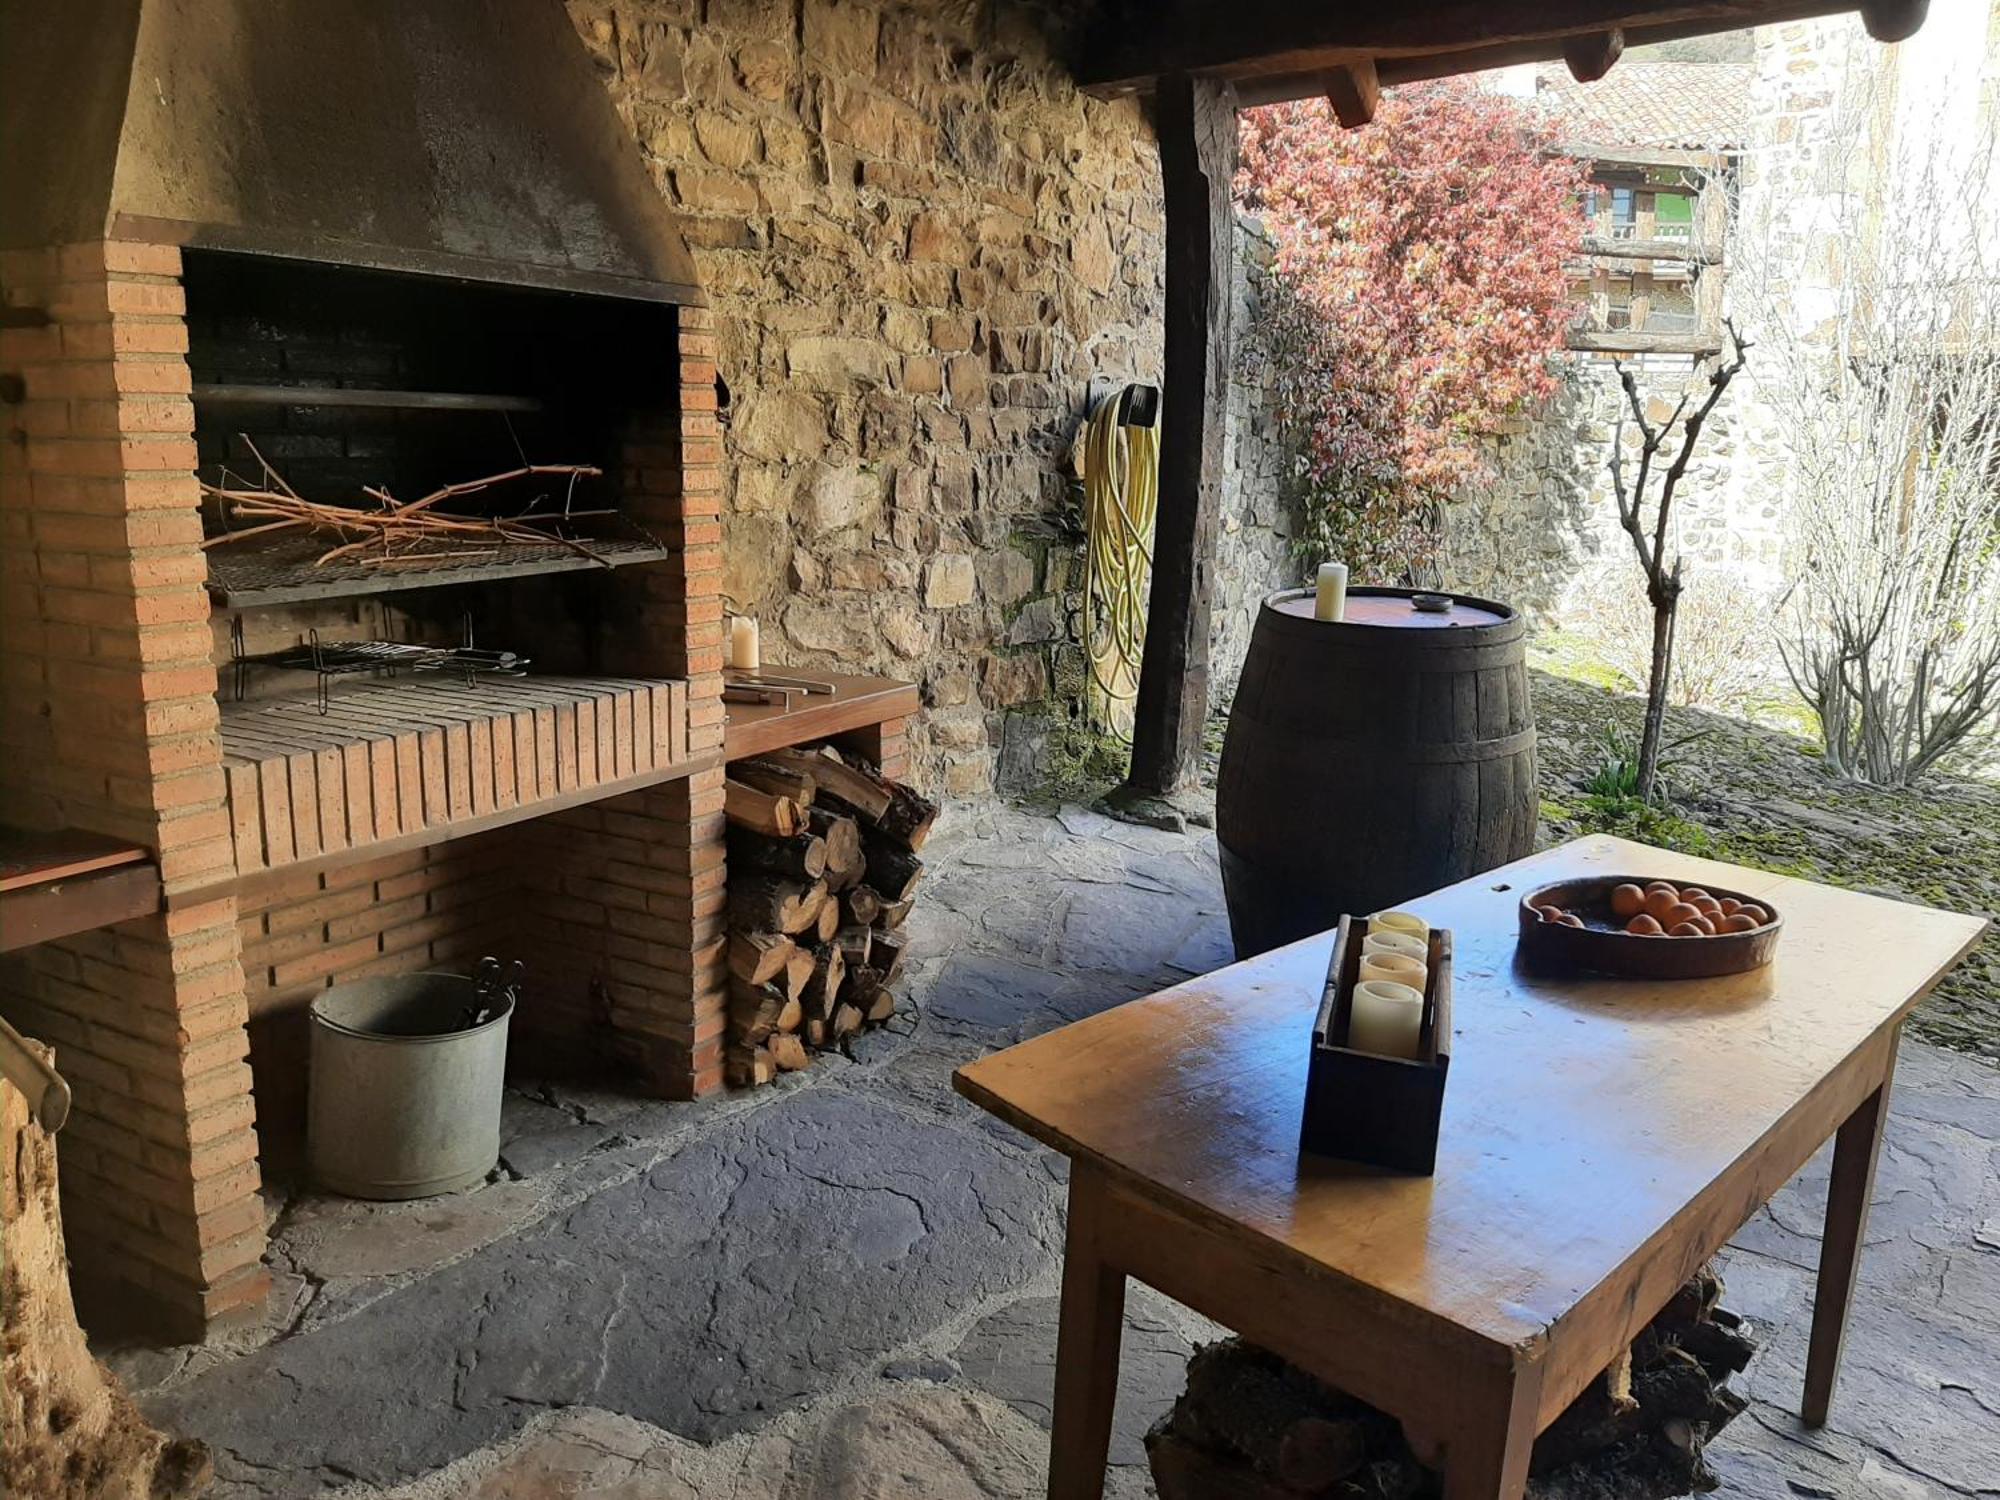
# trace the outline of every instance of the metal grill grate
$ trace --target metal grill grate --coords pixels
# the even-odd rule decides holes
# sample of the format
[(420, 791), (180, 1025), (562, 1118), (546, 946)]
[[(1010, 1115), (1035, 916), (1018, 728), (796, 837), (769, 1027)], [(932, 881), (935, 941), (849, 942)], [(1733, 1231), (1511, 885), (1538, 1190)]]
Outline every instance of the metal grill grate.
[(624, 566), (663, 560), (672, 554), (668, 547), (627, 523), (624, 536), (580, 538), (591, 556), (559, 543), (493, 543), (481, 540), (426, 546), (422, 559), (373, 563), (344, 559), (320, 567), (315, 560), (335, 544), (319, 537), (291, 535), (254, 539), (212, 548), (207, 553), (208, 589), (226, 607), (247, 607), (478, 582), (547, 573)]

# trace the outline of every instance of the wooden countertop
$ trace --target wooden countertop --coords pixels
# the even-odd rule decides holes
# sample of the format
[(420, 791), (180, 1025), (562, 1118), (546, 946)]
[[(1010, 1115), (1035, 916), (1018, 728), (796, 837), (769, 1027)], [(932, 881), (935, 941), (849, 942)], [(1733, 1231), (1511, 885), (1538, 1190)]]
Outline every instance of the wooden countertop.
[(888, 678), (772, 667), (771, 674), (832, 682), (834, 693), (805, 695), (789, 710), (774, 705), (733, 703), (726, 705), (725, 756), (732, 761), (916, 714), (921, 706), (916, 685)]
[[(1299, 1153), (1308, 1042), (1333, 939), (1326, 933), (1081, 1021), (960, 1068), (957, 1089), (1029, 1135), (1103, 1171), (1121, 1187), (1231, 1235), (1255, 1237), (1303, 1276), (1335, 1279), (1466, 1351), (1532, 1349), (1561, 1321), (1659, 1271), (1676, 1286), (1686, 1267), (1647, 1268), (1680, 1223), (1707, 1215), (1732, 1224), (1779, 1184), (1756, 1180), (1767, 1144), (1818, 1122), (1829, 1080), (1870, 1050), (1980, 938), (1981, 919), (1914, 906), (1594, 835), (1406, 904), (1434, 925), (1452, 929), (1456, 949), (1454, 1039), (1434, 1177), (1397, 1176)], [(1516, 906), (1524, 889), (1563, 878), (1636, 872), (1765, 896), (1786, 914), (1785, 937), (1771, 966), (1721, 979), (1653, 981), (1541, 977), (1518, 966)]]
[(7, 951), (157, 912), (163, 894), (157, 865), (148, 849), (116, 838), (74, 829), (35, 831), (0, 826), (0, 951)]

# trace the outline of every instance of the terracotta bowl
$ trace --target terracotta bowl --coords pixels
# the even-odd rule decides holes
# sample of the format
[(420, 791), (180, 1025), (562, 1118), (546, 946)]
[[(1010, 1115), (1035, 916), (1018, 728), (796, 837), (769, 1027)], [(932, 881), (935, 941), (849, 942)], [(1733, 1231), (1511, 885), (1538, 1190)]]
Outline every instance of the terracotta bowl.
[[(1749, 971), (1772, 961), (1784, 920), (1767, 899), (1715, 887), (1701, 887), (1713, 896), (1755, 903), (1771, 913), (1772, 921), (1752, 931), (1696, 937), (1643, 936), (1627, 933), (1610, 908), (1610, 892), (1621, 883), (1644, 885), (1660, 876), (1617, 875), (1554, 883), (1526, 893), (1519, 906), (1519, 951), (1532, 967), (1553, 972), (1586, 971), (1623, 977), (1658, 979), (1711, 977)], [(1582, 928), (1544, 921), (1535, 908), (1552, 902), (1585, 922)]]

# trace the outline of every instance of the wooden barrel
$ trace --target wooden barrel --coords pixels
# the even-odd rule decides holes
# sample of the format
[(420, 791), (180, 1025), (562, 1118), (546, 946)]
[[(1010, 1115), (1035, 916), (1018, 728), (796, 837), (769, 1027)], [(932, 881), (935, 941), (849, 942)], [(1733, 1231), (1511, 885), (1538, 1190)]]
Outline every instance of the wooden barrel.
[(1310, 589), (1274, 593), (1262, 604), (1230, 716), (1220, 769), (1216, 822), (1222, 873), (1236, 952), (1241, 959), (1336, 926), (1341, 914), (1370, 914), (1529, 853), (1535, 836), (1539, 803), (1534, 723), (1525, 662), (1523, 621), (1507, 606), (1455, 595), (1448, 613), (1417, 612), (1406, 589), (1355, 588), (1343, 622), (1316, 621)]

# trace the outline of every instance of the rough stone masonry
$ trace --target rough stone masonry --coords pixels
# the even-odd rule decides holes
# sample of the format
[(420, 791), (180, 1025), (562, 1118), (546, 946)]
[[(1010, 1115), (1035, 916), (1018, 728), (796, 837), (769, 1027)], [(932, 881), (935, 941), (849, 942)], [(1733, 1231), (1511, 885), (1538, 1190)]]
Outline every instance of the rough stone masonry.
[(730, 608), (760, 618), (770, 661), (917, 678), (927, 707), (911, 729), (912, 780), (959, 795), (992, 786), (1005, 713), (1048, 698), (1078, 579), (1054, 518), (1066, 500), (1068, 459), (1091, 377), (1159, 379), (1161, 185), (1151, 133), (1136, 105), (1085, 99), (1054, 55), (1074, 7), (963, 0), (571, 0), (570, 10), (685, 231), (720, 320), (719, 374), (726, 387), (725, 588)]

